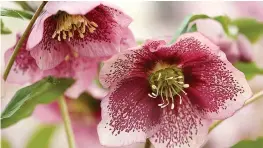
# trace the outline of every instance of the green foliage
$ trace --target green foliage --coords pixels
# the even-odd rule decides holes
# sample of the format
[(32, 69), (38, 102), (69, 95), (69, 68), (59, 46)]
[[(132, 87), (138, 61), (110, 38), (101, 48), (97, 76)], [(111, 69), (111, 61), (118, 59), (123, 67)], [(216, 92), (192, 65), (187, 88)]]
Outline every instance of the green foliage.
[(29, 140), (26, 145), (26, 148), (49, 148), (50, 146), (51, 141), (56, 130), (56, 125), (40, 125), (35, 132), (34, 132)]
[(262, 69), (258, 67), (257, 66), (254, 62), (247, 63), (243, 62), (238, 62), (234, 64), (234, 66), (245, 74), (247, 80), (251, 80), (254, 76), (261, 74), (263, 74), (263, 69)]
[(194, 23), (188, 31), (189, 32), (197, 32), (197, 25), (195, 24)]
[(6, 138), (2, 137), (1, 138), (1, 148), (11, 148), (11, 144)]
[(23, 1), (14, 1), (15, 3), (19, 5), (25, 10), (29, 11), (34, 12), (34, 9), (27, 3), (29, 2)]
[(9, 28), (5, 27), (4, 23), (3, 23), (2, 19), (0, 19), (1, 23), (1, 34), (11, 34), (12, 32)]
[(260, 137), (256, 140), (244, 140), (239, 142), (230, 148), (263, 148), (263, 137)]
[(199, 14), (197, 15), (191, 15), (186, 17), (183, 22), (180, 26), (172, 40), (171, 43), (175, 42), (178, 37), (182, 34), (186, 33), (187, 32), (193, 32), (193, 30), (197, 30), (196, 24), (193, 24), (195, 25), (189, 28), (190, 24), (195, 21), (199, 19), (209, 19), (214, 20), (220, 23), (222, 27), (227, 35), (232, 37), (234, 35), (230, 34), (229, 28), (230, 22), (231, 24), (231, 19), (227, 16), (221, 16), (211, 17), (207, 15), (203, 14)]
[(33, 16), (33, 14), (31, 12), (22, 10), (17, 10), (6, 8), (1, 8), (1, 11), (0, 9), (1, 16), (11, 17), (15, 18), (24, 19), (28, 19), (30, 20)]
[(29, 86), (23, 88), (16, 92), (12, 99), (4, 110), (1, 115), (1, 124), (2, 122), (1, 128), (5, 128), (16, 123), (21, 120), (31, 115), (35, 107), (39, 104), (46, 104), (50, 103), (55, 100), (64, 93), (67, 88), (71, 86), (74, 82), (74, 80), (72, 79), (47, 77)]
[(263, 33), (263, 22), (260, 22), (255, 19), (251, 18), (240, 18), (232, 21), (232, 25), (236, 26), (238, 29), (239, 33), (243, 34), (253, 43), (254, 43), (259, 40)]

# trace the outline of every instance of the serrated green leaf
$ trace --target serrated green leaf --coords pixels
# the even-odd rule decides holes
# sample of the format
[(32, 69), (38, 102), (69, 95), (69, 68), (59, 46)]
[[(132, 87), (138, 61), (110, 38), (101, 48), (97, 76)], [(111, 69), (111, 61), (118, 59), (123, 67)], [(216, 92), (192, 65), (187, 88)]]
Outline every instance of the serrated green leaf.
[(1, 148), (11, 148), (11, 144), (9, 140), (8, 141), (5, 137), (1, 137)]
[(258, 67), (257, 66), (254, 62), (247, 63), (243, 62), (238, 62), (234, 64), (234, 66), (245, 74), (247, 80), (251, 80), (254, 76), (261, 74), (263, 74), (263, 69), (262, 69)]
[(3, 23), (2, 19), (0, 19), (1, 23), (1, 34), (11, 34), (12, 32), (9, 28), (5, 27), (4, 23)]
[(251, 18), (240, 18), (232, 21), (232, 25), (235, 25), (238, 29), (239, 33), (243, 34), (253, 43), (254, 43), (260, 39), (262, 37), (263, 33), (263, 22), (260, 22), (255, 19)]
[(16, 123), (21, 120), (31, 115), (35, 107), (39, 104), (45, 104), (50, 103), (55, 100), (64, 93), (67, 88), (71, 86), (74, 82), (74, 80), (73, 79), (61, 78), (57, 78), (47, 77), (29, 86), (23, 88), (16, 92), (16, 93), (11, 100), (1, 115), (1, 124), (2, 122), (1, 128), (5, 128)]
[(256, 140), (244, 140), (239, 142), (230, 148), (263, 148), (263, 137), (260, 137)]
[(220, 23), (224, 31), (228, 36), (233, 37), (235, 36), (231, 34), (229, 30), (229, 25), (231, 24), (231, 20), (228, 16), (224, 15), (225, 16), (219, 16), (211, 17), (207, 15), (203, 14), (198, 14), (196, 15), (192, 15), (185, 17), (184, 21), (183, 22), (180, 26), (178, 30), (176, 32), (171, 42), (172, 43), (176, 41), (176, 40), (180, 35), (185, 33), (189, 31), (191, 32), (191, 29), (188, 29), (190, 24), (191, 23), (197, 20), (202, 19), (211, 19), (216, 21)]
[(1, 16), (11, 17), (15, 18), (24, 19), (28, 19), (30, 20), (33, 16), (33, 14), (31, 12), (22, 10), (17, 10), (5, 8), (1, 8), (1, 11), (0, 9)]
[(57, 125), (42, 125), (38, 126), (36, 131), (34, 132), (29, 140), (26, 145), (26, 148), (49, 148), (51, 143), (51, 141), (56, 130)]

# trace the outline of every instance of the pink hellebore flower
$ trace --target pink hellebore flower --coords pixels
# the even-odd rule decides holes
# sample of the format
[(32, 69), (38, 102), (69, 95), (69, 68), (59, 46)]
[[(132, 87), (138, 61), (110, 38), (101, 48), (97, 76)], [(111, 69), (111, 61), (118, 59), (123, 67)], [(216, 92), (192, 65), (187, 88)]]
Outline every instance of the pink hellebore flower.
[[(95, 148), (104, 148), (100, 144), (98, 139), (98, 135), (96, 129), (96, 127), (100, 120), (100, 113), (99, 102), (95, 100), (95, 105), (93, 101), (93, 105), (92, 108), (89, 106), (91, 103), (88, 98), (83, 97), (79, 97), (81, 98), (75, 100), (66, 98), (66, 101), (68, 106), (68, 110), (70, 115), (73, 130), (77, 146), (77, 148), (84, 148), (88, 147)], [(46, 105), (39, 105), (35, 110), (33, 116), (42, 121), (46, 123), (61, 123), (62, 121), (61, 114), (59, 108), (59, 106), (57, 102), (53, 102), (53, 103)]]
[(244, 103), (252, 94), (251, 90), (243, 74), (234, 67), (226, 58), (225, 54), (216, 45), (199, 33), (188, 33), (179, 37), (175, 44), (165, 46), (166, 42), (161, 40), (149, 40), (141, 47), (135, 47), (115, 55), (110, 60), (106, 61), (100, 72), (100, 81), (104, 87), (110, 87), (110, 92), (103, 100), (101, 104), (102, 110), (102, 120), (98, 126), (98, 133), (101, 144), (108, 146), (118, 146), (127, 145), (136, 142), (145, 142), (146, 138), (149, 138), (155, 148), (174, 148), (179, 147), (184, 148), (192, 147), (194, 148), (202, 146), (206, 140), (208, 129), (213, 119), (223, 119), (232, 116), (236, 110), (240, 109)]
[(222, 51), (226, 54), (228, 60), (232, 63), (234, 63), (238, 61), (247, 62), (251, 62), (253, 59), (253, 57), (252, 53), (253, 49), (252, 45), (245, 35), (239, 34), (237, 40), (235, 41), (222, 37), (218, 37), (218, 38), (214, 40), (215, 44), (219, 46)]
[[(99, 105), (99, 101), (94, 99), (90, 96), (86, 95), (81, 95), (80, 99), (75, 100), (71, 99), (66, 99), (67, 104), (72, 124), (74, 135), (76, 142), (77, 148), (107, 148), (100, 144), (96, 127), (101, 119), (101, 110)], [(61, 115), (57, 101), (52, 103), (47, 105), (39, 105), (34, 112), (34, 117), (46, 123), (61, 123), (62, 121)], [(137, 144), (138, 145), (134, 145), (128, 147), (130, 148), (140, 148), (141, 146)], [(100, 99), (102, 98), (97, 98)]]
[[(86, 91), (90, 93), (95, 97), (101, 97), (106, 95), (106, 91), (98, 87), (93, 81), (98, 74), (100, 60), (96, 59), (92, 59), (87, 57), (81, 57), (75, 52), (67, 55), (62, 62), (53, 69), (45, 70), (40, 70), (37, 65), (35, 59), (30, 55), (30, 51), (25, 50), (26, 45), (24, 44), (20, 50), (8, 77), (7, 81), (13, 83), (22, 84), (29, 83), (33, 83), (47, 76), (61, 77), (72, 78), (76, 79), (76, 81), (73, 86), (72, 86), (66, 91), (66, 95), (73, 98), (77, 98), (82, 92)], [(6, 51), (5, 56), (5, 62), (7, 63), (11, 56), (14, 51), (14, 46)], [(20, 37), (20, 35), (17, 35), (17, 41)]]
[(61, 63), (69, 53), (76, 52), (81, 56), (92, 57), (101, 57), (110, 56), (121, 50), (120, 44), (123, 34), (126, 34), (128, 27), (132, 20), (132, 19), (117, 8), (104, 2), (48, 2), (43, 13), (37, 20), (28, 38), (27, 49), (31, 51), (31, 53), (40, 69), (50, 69)]

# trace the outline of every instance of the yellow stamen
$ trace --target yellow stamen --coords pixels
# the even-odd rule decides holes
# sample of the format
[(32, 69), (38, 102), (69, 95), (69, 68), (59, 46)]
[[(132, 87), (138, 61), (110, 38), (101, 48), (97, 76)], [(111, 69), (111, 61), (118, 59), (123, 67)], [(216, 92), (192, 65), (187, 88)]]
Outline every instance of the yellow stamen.
[[(53, 38), (57, 38), (58, 41), (61, 41), (61, 39), (66, 40), (68, 37), (68, 41), (70, 41), (71, 40), (69, 39), (74, 37), (74, 32), (77, 31), (79, 35), (80, 38), (84, 38), (86, 32), (93, 33), (94, 33), (98, 26), (95, 22), (91, 21), (90, 21), (83, 15), (71, 15), (65, 12), (60, 11), (57, 15), (57, 22), (56, 29), (53, 34), (52, 37)], [(87, 27), (88, 29), (85, 28)]]

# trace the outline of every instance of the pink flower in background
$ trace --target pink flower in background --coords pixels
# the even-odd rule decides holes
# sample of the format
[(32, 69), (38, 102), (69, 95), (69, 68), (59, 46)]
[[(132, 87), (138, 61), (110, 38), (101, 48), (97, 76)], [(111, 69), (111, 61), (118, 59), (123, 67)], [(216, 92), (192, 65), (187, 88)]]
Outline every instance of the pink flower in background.
[(219, 46), (222, 51), (226, 54), (228, 60), (232, 63), (234, 63), (238, 61), (246, 62), (250, 62), (254, 59), (253, 58), (252, 54), (253, 48), (250, 42), (244, 35), (240, 34), (239, 33), (237, 40), (235, 41), (222, 37), (218, 37), (218, 38), (214, 40), (215, 44)]
[[(26, 41), (22, 46), (16, 58), (14, 63), (8, 76), (7, 81), (11, 83), (21, 84), (25, 84), (25, 83), (37, 81), (40, 77), (40, 73), (41, 73), (34, 59), (26, 49), (25, 51), (26, 45)], [(7, 64), (13, 52), (16, 44), (7, 50), (4, 55), (5, 63), (6, 64)], [(17, 43), (21, 36), (22, 35), (18, 34), (16, 36), (16, 43)]]
[(149, 138), (155, 148), (196, 147), (201, 147), (206, 140), (208, 129), (213, 119), (223, 119), (232, 116), (236, 110), (242, 107), (244, 103), (252, 94), (251, 90), (243, 74), (231, 65), (224, 53), (214, 44), (199, 33), (190, 33), (181, 36), (175, 44), (167, 46), (165, 41), (157, 41), (149, 40), (141, 47), (131, 48), (112, 57), (110, 60), (106, 61), (100, 73), (100, 80), (103, 86), (110, 88), (110, 92), (103, 100), (101, 104), (102, 110), (102, 120), (98, 126), (98, 131), (100, 142), (106, 146), (121, 146), (130, 144), (136, 142), (145, 142), (146, 138)]
[(110, 56), (121, 50), (120, 44), (123, 36), (127, 33), (128, 25), (131, 23), (132, 19), (114, 6), (105, 3), (95, 2), (48, 2), (43, 13), (37, 20), (29, 36), (27, 44), (27, 50), (30, 50), (32, 56), (35, 60), (40, 69), (50, 69), (60, 64), (69, 53), (76, 52), (81, 56), (91, 57), (93, 58)]
[[(73, 130), (75, 139), (76, 141), (77, 148), (88, 148), (86, 147), (95, 148), (106, 148), (100, 144), (98, 137), (97, 128), (96, 128), (101, 118), (100, 113), (101, 115), (101, 110), (99, 105), (100, 101), (96, 100), (87, 94), (84, 95), (80, 95), (82, 96), (78, 99), (76, 100), (70, 99), (66, 99), (67, 104), (71, 120)], [(39, 105), (35, 110), (33, 116), (38, 119), (46, 123), (62, 123), (62, 121), (58, 103), (57, 102), (53, 102), (53, 103), (46, 105)], [(143, 146), (136, 144), (138, 145), (134, 145), (128, 147), (130, 148), (139, 148)], [(96, 98), (100, 100), (102, 98)]]
[[(98, 74), (99, 66), (101, 59), (93, 59), (79, 56), (76, 52), (69, 53), (59, 65), (52, 69), (46, 70), (40, 70), (37, 65), (35, 59), (30, 55), (30, 51), (25, 50), (25, 43), (22, 48), (21, 48), (13, 66), (8, 77), (7, 81), (11, 83), (23, 84), (28, 83), (33, 83), (47, 76), (61, 77), (72, 78), (77, 79), (73, 86), (68, 89), (65, 94), (72, 98), (77, 98), (81, 93), (85, 91), (91, 93), (95, 97), (101, 97), (106, 95), (106, 90), (102, 89), (97, 85), (93, 82)], [(14, 46), (6, 51), (5, 56), (5, 62), (7, 63), (11, 56), (14, 50)], [(21, 35), (17, 35), (17, 39), (19, 39)]]

